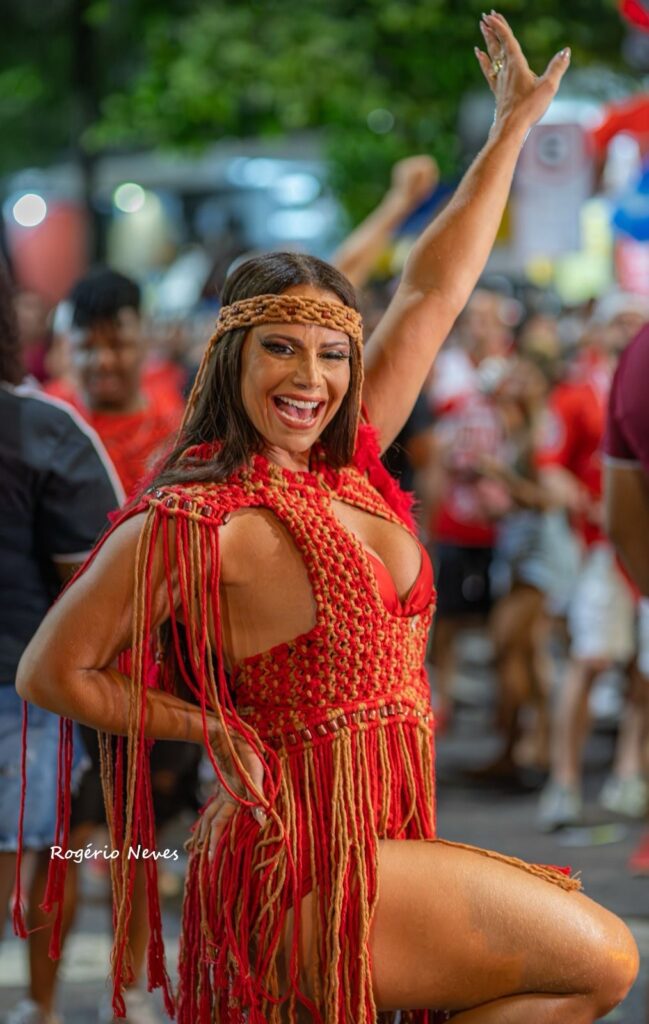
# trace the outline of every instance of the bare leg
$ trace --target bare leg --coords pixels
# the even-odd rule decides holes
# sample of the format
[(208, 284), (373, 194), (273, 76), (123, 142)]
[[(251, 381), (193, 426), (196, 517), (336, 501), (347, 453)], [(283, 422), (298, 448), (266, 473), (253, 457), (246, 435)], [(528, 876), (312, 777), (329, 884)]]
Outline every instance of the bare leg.
[[(568, 892), (517, 867), (468, 850), (437, 842), (388, 840), (379, 842), (379, 896), (370, 936), (374, 994), (379, 1011), (427, 1008), (451, 1011), (457, 1024), (591, 1024), (622, 1001), (638, 974), (638, 951), (630, 932), (622, 921), (578, 892)], [(302, 987), (313, 998), (317, 963), (312, 893), (301, 904)]]
[(500, 689), (499, 700), (499, 718), (504, 737), (504, 748), (498, 760), (505, 767), (514, 768), (514, 749), (520, 734), (520, 718), (522, 709), (531, 699), (534, 685), (531, 653), (533, 627), (543, 601), (543, 595), (534, 588), (523, 585), (515, 585), (511, 592), (495, 606), (490, 625), (495, 651)]
[(647, 681), (638, 672), (634, 665), (629, 671), (629, 689), (617, 743), (613, 769), (613, 774), (622, 779), (636, 777), (644, 773), (643, 759), (646, 724), (646, 697)]
[(528, 1024), (532, 1021), (536, 1024), (558, 1024), (563, 1021), (567, 1024), (593, 1024), (592, 1003), (587, 997), (575, 996), (548, 996), (540, 994), (529, 994), (522, 996), (515, 996), (497, 1000), (469, 1011), (453, 1015), (452, 1020), (458, 1024)]
[(532, 669), (532, 697), (536, 713), (536, 719), (530, 741), (532, 754), (531, 760), (537, 767), (547, 770), (550, 762), (550, 742), (551, 732), (550, 709), (550, 697), (552, 686), (553, 669), (552, 660), (549, 654), (549, 622), (542, 604), (534, 623), (531, 638), (532, 648), (530, 654), (530, 661)]
[(0, 942), (2, 939), (8, 914), (9, 902), (14, 887), (16, 864), (16, 854), (12, 852), (0, 852)]
[(590, 1021), (610, 1010), (622, 1000), (636, 977), (638, 965), (637, 947), (622, 921), (578, 893), (568, 893), (518, 868), (468, 851), (440, 844), (411, 841), (383, 841), (379, 848), (379, 897), (371, 938), (375, 993), (379, 1009), (435, 1007), (458, 1011), (457, 1022), (569, 1022)]
[(572, 660), (568, 666), (553, 717), (552, 758), (552, 778), (562, 785), (574, 787), (579, 784), (581, 777), (583, 747), (589, 728), (588, 700), (591, 687), (601, 667), (584, 661)]
[[(49, 862), (49, 851), (39, 854), (29, 896), (28, 922), (30, 929), (37, 929), (29, 935), (30, 997), (47, 1013), (52, 1012), (54, 1008), (58, 975), (61, 960), (56, 961), (49, 958), (50, 927), (43, 927), (51, 924), (54, 915), (45, 913), (39, 908), (44, 896)], [(146, 899), (144, 865), (138, 861), (136, 868), (131, 920), (129, 931), (129, 940), (136, 985), (143, 970), (149, 931), (146, 910)], [(79, 883), (79, 872), (76, 863), (70, 862), (66, 877), (61, 937), (63, 949), (75, 917), (78, 905)], [(70, 838), (70, 848), (79, 849), (87, 843), (96, 830), (96, 825), (83, 825), (74, 830)]]
[[(39, 852), (29, 892), (28, 921), (29, 929), (36, 929), (30, 933), (28, 942), (29, 948), (30, 978), (29, 992), (31, 999), (41, 1007), (45, 1013), (53, 1012), (56, 995), (57, 978), (61, 961), (49, 959), (49, 947), (53, 914), (47, 914), (39, 908), (45, 893), (50, 855), (49, 850)], [(61, 939), (62, 950), (77, 912), (79, 878), (78, 865), (72, 861), (68, 865), (65, 884)], [(94, 831), (94, 826), (79, 826), (70, 836), (70, 849), (79, 849), (88, 842)]]

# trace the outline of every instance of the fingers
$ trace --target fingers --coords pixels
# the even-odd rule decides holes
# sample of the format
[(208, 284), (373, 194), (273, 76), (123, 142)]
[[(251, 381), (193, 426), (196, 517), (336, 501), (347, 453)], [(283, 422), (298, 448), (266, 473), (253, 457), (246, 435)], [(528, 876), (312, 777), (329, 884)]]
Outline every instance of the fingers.
[(493, 74), (491, 61), (487, 54), (475, 47), (474, 52), (484, 76), (489, 86), (493, 90), (495, 80)]
[(541, 81), (549, 83), (552, 88), (553, 93), (557, 91), (562, 78), (570, 64), (571, 54), (571, 49), (567, 47), (555, 55), (550, 61), (546, 70), (541, 78)]
[[(206, 806), (196, 824), (191, 838), (185, 843), (185, 848), (190, 852), (201, 852), (207, 843), (208, 849), (208, 861), (213, 859), (221, 837), (229, 821), (240, 806), (237, 802), (221, 791)], [(263, 828), (267, 822), (267, 816), (262, 807), (251, 808), (252, 815), (259, 826)]]
[(483, 15), (480, 25), (480, 29), (484, 38), (489, 57), (493, 60), (502, 55), (503, 51), (503, 45), (500, 39), (491, 23), (491, 20), (488, 15)]
[(510, 57), (519, 57), (525, 60), (523, 52), (517, 39), (508, 23), (502, 14), (493, 11), (488, 15), (483, 15), (483, 18), (488, 28), (495, 37), (499, 40), (500, 48), (505, 50)]

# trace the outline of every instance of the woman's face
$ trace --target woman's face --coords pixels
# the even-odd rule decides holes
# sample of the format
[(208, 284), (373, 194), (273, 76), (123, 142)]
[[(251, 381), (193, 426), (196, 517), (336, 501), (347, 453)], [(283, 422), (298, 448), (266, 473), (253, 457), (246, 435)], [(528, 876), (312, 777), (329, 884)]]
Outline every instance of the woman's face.
[[(276, 324), (261, 324), (250, 329), (243, 344), (241, 388), (242, 399), (246, 412), (257, 431), (265, 439), (268, 451), (282, 465), (307, 464), (309, 451), (340, 408), (350, 384), (351, 341), (345, 333), (313, 323), (303, 324)], [(296, 285), (282, 294), (342, 304), (336, 294), (308, 285)]]

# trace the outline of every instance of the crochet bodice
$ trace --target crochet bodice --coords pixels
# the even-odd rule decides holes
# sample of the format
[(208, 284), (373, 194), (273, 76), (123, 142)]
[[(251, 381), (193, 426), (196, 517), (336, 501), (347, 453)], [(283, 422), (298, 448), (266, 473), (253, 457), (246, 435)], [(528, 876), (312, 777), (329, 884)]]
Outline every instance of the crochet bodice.
[(251, 466), (223, 485), (196, 485), (159, 489), (148, 498), (173, 516), (200, 516), (202, 520), (224, 522), (233, 511), (245, 508), (268, 508), (288, 531), (304, 561), (316, 608), (316, 620), (312, 628), (289, 641), (244, 659), (234, 666), (231, 678), (239, 714), (253, 725), (264, 738), (291, 741), (290, 733), (335, 731), (341, 715), (352, 708), (360, 715), (429, 715), (429, 689), (422, 666), (433, 605), (433, 594), (424, 610), (411, 616), (391, 612), (382, 597), (372, 560), (360, 540), (337, 519), (331, 500), (341, 501), (406, 528), (401, 520), (359, 470), (352, 466), (339, 471), (297, 473), (280, 468), (258, 455)]

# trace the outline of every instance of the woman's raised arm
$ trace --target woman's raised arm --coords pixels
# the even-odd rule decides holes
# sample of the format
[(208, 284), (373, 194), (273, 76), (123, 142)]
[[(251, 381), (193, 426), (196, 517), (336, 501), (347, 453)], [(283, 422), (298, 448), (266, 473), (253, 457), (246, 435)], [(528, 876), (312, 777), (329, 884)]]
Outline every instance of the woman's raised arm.
[(367, 345), (364, 398), (371, 420), (378, 428), (383, 449), (389, 445), (404, 424), (423, 385), (434, 358), (475, 285), (490, 253), (504, 210), (519, 152), (531, 126), (542, 117), (558, 88), (571, 56), (567, 49), (554, 56), (541, 78), (532, 73), (516, 38), (504, 18), (496, 13), (484, 16), (481, 25), (488, 53), (476, 50), (476, 56), (496, 99), (496, 115), (489, 139), (465, 175), (450, 203), (419, 238), (408, 258), (395, 296)]

